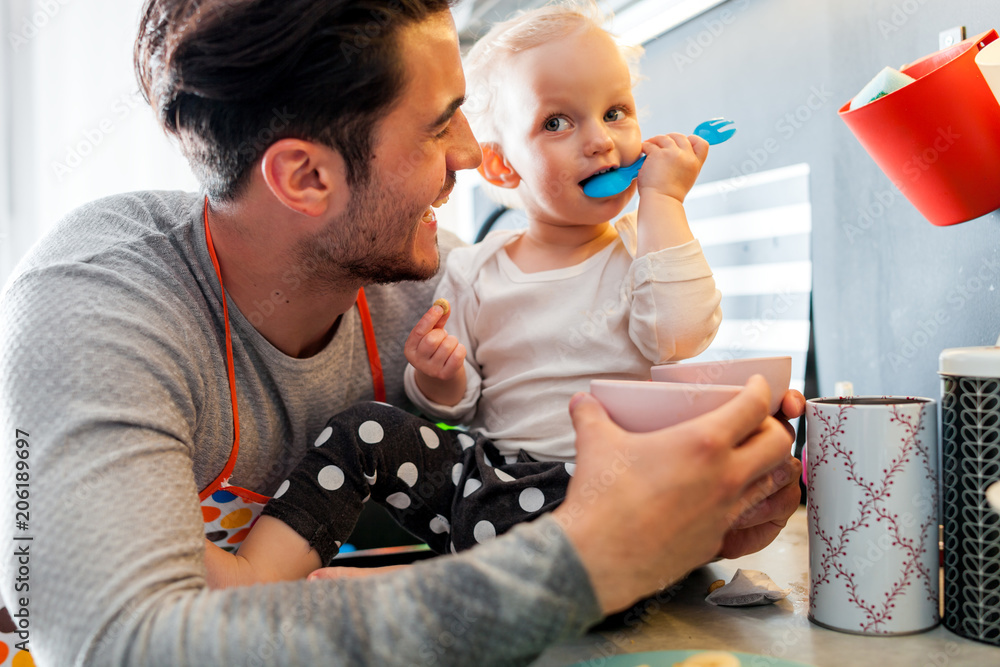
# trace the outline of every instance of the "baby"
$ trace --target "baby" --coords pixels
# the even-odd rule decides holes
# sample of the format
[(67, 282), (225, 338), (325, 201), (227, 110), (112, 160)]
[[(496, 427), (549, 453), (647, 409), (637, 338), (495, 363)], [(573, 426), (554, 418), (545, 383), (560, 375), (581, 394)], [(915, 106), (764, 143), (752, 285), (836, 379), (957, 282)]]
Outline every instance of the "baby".
[[(567, 407), (572, 394), (588, 389), (591, 378), (649, 380), (650, 366), (697, 355), (712, 341), (721, 320), (720, 296), (700, 247), (690, 231), (683, 204), (708, 154), (708, 143), (697, 137), (671, 133), (642, 141), (636, 112), (629, 53), (602, 29), (594, 5), (556, 5), (530, 11), (493, 28), (468, 54), (469, 120), (483, 147), (482, 176), (505, 202), (520, 205), (528, 220), (527, 230), (493, 232), (481, 244), (452, 251), (434, 303), (407, 338), (405, 386), (411, 399), (428, 416), (465, 425), (469, 431), (450, 430), (380, 403), (358, 405), (332, 418), (319, 441), (268, 505), (236, 556), (210, 549), (210, 584), (227, 585), (301, 576), (329, 562), (352, 531), (363, 502), (371, 498), (385, 505), (396, 520), (439, 552), (464, 550), (552, 509), (562, 501), (574, 464), (574, 435)], [(581, 185), (596, 174), (633, 163), (643, 153), (647, 156), (635, 183), (619, 195), (592, 200)], [(638, 191), (638, 212), (614, 220)]]

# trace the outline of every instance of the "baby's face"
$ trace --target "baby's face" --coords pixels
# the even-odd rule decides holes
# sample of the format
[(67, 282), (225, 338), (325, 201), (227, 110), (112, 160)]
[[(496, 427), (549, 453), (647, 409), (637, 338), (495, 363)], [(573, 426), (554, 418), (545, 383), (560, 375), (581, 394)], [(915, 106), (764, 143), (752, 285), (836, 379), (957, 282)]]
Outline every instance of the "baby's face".
[(595, 200), (584, 195), (581, 182), (600, 171), (631, 164), (641, 155), (641, 139), (628, 67), (618, 48), (608, 34), (594, 27), (586, 27), (537, 47), (509, 56), (503, 64), (504, 116), (501, 120), (502, 148), (512, 167), (521, 178), (517, 190), (529, 216), (555, 223), (583, 224), (605, 222), (619, 213), (635, 192), (635, 184), (617, 196)]

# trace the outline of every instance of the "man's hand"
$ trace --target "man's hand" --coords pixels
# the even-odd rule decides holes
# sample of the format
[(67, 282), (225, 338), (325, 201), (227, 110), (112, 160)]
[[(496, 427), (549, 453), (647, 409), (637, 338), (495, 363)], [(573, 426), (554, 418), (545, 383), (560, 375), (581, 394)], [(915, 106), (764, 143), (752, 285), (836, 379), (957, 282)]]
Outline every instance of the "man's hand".
[(799, 505), (801, 494), (798, 482), (802, 467), (798, 460), (790, 456), (784, 464), (767, 475), (756, 483), (734, 509), (731, 527), (725, 536), (719, 556), (726, 558), (736, 558), (756, 552), (770, 544), (784, 527), (792, 514)]
[(426, 397), (432, 401), (445, 405), (456, 405), (465, 394), (466, 379), (464, 363), (467, 352), (465, 346), (454, 336), (447, 333), (444, 328), (450, 313), (445, 311), (444, 307), (436, 302), (414, 326), (404, 345), (404, 353), (407, 360), (416, 370), (415, 378), (417, 386)]
[[(801, 462), (789, 455), (783, 465), (757, 481), (733, 511), (734, 518), (719, 555), (726, 558), (735, 558), (758, 551), (768, 545), (779, 533), (800, 503), (801, 494), (798, 482), (802, 472)], [(800, 417), (805, 411), (805, 399), (799, 391), (789, 390), (784, 396), (779, 420), (789, 433), (794, 436), (789, 420)]]
[[(586, 567), (603, 611), (611, 613), (678, 580), (721, 552), (740, 503), (768, 490), (762, 481), (786, 466), (793, 439), (780, 421), (768, 416), (769, 391), (763, 378), (755, 375), (738, 396), (716, 410), (674, 427), (643, 434), (628, 433), (611, 422), (598, 402), (587, 394), (577, 394), (570, 405), (577, 436), (577, 465), (563, 504), (554, 512)], [(740, 547), (765, 543), (774, 537), (786, 515), (786, 496), (779, 494), (776, 503), (770, 514), (769, 528), (748, 532)], [(763, 499), (751, 506), (764, 508)]]

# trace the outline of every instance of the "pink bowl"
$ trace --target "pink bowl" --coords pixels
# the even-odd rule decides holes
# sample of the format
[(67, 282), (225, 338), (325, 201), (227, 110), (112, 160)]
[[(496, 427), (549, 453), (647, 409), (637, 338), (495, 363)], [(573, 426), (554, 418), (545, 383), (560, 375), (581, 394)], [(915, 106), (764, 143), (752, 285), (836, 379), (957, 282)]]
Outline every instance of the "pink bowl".
[(775, 357), (747, 358), (702, 362), (685, 362), (656, 366), (651, 369), (651, 379), (657, 382), (683, 383), (703, 385), (744, 385), (753, 374), (763, 375), (770, 387), (771, 395), (770, 414), (778, 412), (783, 398), (789, 387), (791, 371), (791, 356), (777, 356)]
[(591, 380), (590, 392), (604, 407), (613, 421), (626, 430), (634, 432), (646, 432), (668, 427), (698, 416), (720, 406), (738, 394), (743, 387), (713, 384), (667, 383), (644, 381)]

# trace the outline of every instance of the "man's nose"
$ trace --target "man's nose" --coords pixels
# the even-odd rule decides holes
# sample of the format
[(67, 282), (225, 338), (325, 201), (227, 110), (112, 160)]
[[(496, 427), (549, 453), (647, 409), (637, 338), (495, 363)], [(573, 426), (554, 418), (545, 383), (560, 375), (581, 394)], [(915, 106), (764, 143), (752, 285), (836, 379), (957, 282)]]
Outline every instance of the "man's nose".
[(448, 169), (454, 171), (476, 168), (482, 161), (482, 152), (478, 143), (464, 114), (459, 108), (452, 120), (453, 138), (453, 143), (448, 152)]

